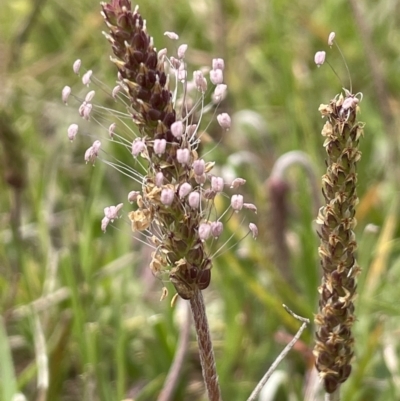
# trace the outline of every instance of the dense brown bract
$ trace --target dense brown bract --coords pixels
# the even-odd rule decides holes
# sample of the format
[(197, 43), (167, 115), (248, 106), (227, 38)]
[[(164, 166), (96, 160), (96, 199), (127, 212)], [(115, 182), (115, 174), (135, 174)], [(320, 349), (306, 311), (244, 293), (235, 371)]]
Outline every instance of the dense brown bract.
[(319, 251), (323, 273), (322, 283), (320, 287), (319, 311), (315, 318), (317, 328), (315, 349), (316, 365), (324, 384), (325, 390), (331, 394), (350, 376), (354, 340), (351, 330), (354, 320), (354, 300), (356, 292), (356, 278), (360, 271), (355, 256), (357, 245), (353, 230), (356, 224), (355, 210), (358, 200), (356, 189), (357, 178), (356, 165), (362, 155), (358, 149), (359, 140), (363, 133), (363, 124), (356, 121), (359, 99), (346, 90), (345, 96), (339, 95), (327, 105), (321, 105), (319, 110), (326, 121), (321, 134), (325, 137), (324, 147), (327, 153), (327, 172), (322, 178), (322, 186), (326, 204), (320, 209), (317, 222), (320, 226), (319, 235), (321, 240)]

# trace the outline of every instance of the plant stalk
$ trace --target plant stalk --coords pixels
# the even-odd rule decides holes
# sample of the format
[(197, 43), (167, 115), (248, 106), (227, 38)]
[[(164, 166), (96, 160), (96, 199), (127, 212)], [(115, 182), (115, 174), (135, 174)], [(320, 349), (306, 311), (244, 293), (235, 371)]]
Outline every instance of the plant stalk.
[(325, 396), (325, 401), (340, 401), (340, 386), (332, 393), (326, 393)]
[(209, 329), (203, 296), (199, 289), (195, 289), (194, 294), (190, 299), (190, 304), (195, 325), (198, 343), (201, 366), (202, 366), (202, 372), (208, 396), (209, 401), (222, 401), (216, 368), (214, 353)]

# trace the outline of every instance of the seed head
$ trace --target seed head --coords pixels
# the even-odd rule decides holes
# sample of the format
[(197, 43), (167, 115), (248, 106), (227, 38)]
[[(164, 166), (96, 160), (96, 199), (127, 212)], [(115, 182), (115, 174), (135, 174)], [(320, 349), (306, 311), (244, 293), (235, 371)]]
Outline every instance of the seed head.
[(326, 203), (319, 211), (317, 221), (321, 243), (319, 249), (323, 274), (322, 282), (320, 288), (319, 313), (314, 317), (317, 328), (314, 352), (316, 359), (316, 366), (324, 383), (325, 389), (328, 393), (332, 393), (350, 376), (354, 341), (351, 332), (352, 325), (355, 320), (354, 311), (354, 301), (356, 294), (356, 279), (360, 271), (356, 258), (356, 250), (357, 246), (353, 230), (355, 226), (355, 207), (358, 202), (356, 187), (357, 180), (356, 167), (361, 155), (358, 149), (359, 140), (362, 135), (363, 124), (357, 122), (357, 115), (359, 99), (345, 90), (345, 95), (339, 94), (327, 105), (320, 105), (320, 112), (327, 120), (321, 133), (325, 138), (324, 146), (327, 154), (326, 164), (328, 169), (322, 179), (322, 188)]

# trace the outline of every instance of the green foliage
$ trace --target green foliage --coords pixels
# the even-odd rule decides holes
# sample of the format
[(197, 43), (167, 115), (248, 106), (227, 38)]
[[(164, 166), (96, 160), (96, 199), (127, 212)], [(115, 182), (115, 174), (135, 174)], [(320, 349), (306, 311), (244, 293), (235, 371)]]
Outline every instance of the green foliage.
[[(286, 280), (276, 260), (276, 227), (271, 224), (271, 200), (265, 184), (278, 157), (291, 150), (301, 150), (310, 157), (317, 180), (325, 172), (319, 103), (326, 103), (349, 83), (340, 54), (326, 45), (329, 32), (333, 29), (349, 66), (355, 92), (364, 92), (361, 117), (367, 124), (361, 146), (363, 157), (359, 165), (358, 258), (363, 271), (359, 283), (359, 298), (356, 303), (355, 356), (352, 375), (342, 388), (342, 400), (384, 399), (388, 401), (400, 399), (398, 333), (400, 320), (397, 296), (400, 278), (398, 145), (394, 129), (399, 110), (400, 75), (398, 71), (399, 15), (395, 1), (377, 2), (364, 11), (365, 32), (348, 2), (328, 0), (324, 2), (260, 1), (183, 1), (151, 0), (139, 4), (157, 48), (174, 47), (162, 34), (167, 30), (180, 33), (180, 43), (188, 43), (187, 63), (194, 67), (208, 65), (213, 57), (224, 57), (227, 68), (225, 78), (230, 94), (220, 108), (232, 114), (250, 110), (254, 111), (222, 137), (214, 123), (207, 129), (214, 142), (204, 146), (213, 152), (206, 157), (247, 180), (245, 199), (258, 205), (258, 215), (252, 217), (261, 231), (258, 240), (243, 239), (247, 229), (231, 218), (225, 240), (233, 233), (236, 244), (217, 257), (212, 273), (212, 284), (205, 294), (224, 400), (244, 400), (300, 326), (280, 305), (285, 302), (294, 312), (311, 319), (317, 310), (318, 258), (310, 182), (301, 168), (292, 167), (286, 177), (288, 210), (285, 231), (288, 247), (288, 267), (292, 280)], [(93, 168), (82, 161), (87, 141), (68, 142), (65, 129), (79, 117), (74, 110), (65, 108), (60, 99), (61, 88), (76, 81), (70, 65), (79, 57), (110, 88), (116, 81), (108, 44), (101, 34), (103, 27), (98, 1), (58, 0), (48, 2), (6, 1), (0, 14), (0, 71), (2, 123), (0, 129), (0, 306), (0, 395), (5, 401), (18, 391), (33, 399), (40, 393), (36, 380), (43, 372), (37, 363), (39, 334), (35, 321), (39, 319), (46, 341), (49, 377), (46, 400), (76, 401), (81, 400), (121, 401), (126, 398), (144, 401), (157, 399), (177, 348), (181, 321), (186, 316), (180, 304), (170, 307), (174, 287), (166, 283), (171, 295), (159, 303), (163, 283), (152, 276), (148, 268), (150, 250), (133, 240), (127, 218), (119, 221), (104, 234), (100, 230), (103, 207), (121, 202), (132, 185), (131, 181), (98, 162)], [(270, 388), (271, 400), (302, 400), (313, 368), (313, 330), (311, 326), (281, 365)], [(194, 336), (192, 332), (186, 359), (173, 400), (203, 400), (201, 373)], [(312, 61), (316, 50), (326, 50), (328, 59), (340, 76), (340, 83), (326, 65), (317, 69)], [(384, 100), (376, 90), (376, 73), (387, 84)], [(373, 50), (377, 56), (377, 73), (367, 56)], [(18, 177), (23, 171), (25, 183), (18, 185), (9, 177)], [(3, 139), (6, 129), (13, 133), (11, 145)], [(85, 129), (94, 135), (99, 128), (91, 123)], [(10, 163), (5, 160), (24, 160), (25, 166)], [(122, 153), (117, 156), (129, 163), (133, 162)]]

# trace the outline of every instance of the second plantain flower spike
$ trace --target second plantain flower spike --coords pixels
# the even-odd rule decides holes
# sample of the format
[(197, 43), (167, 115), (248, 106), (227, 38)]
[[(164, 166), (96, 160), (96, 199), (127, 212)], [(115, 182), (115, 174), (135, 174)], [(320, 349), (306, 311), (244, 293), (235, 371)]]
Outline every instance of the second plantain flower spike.
[(316, 344), (314, 350), (316, 358), (316, 366), (324, 385), (326, 392), (330, 394), (338, 391), (340, 384), (347, 380), (351, 372), (354, 340), (351, 329), (355, 320), (354, 309), (354, 301), (356, 294), (356, 279), (360, 272), (356, 259), (357, 244), (353, 230), (356, 224), (355, 210), (358, 200), (356, 189), (357, 179), (356, 167), (362, 153), (358, 150), (359, 140), (363, 134), (363, 124), (357, 121), (357, 114), (359, 110), (359, 98), (346, 90), (344, 94), (337, 95), (329, 104), (320, 106), (319, 110), (326, 121), (322, 131), (327, 158), (327, 172), (322, 178), (323, 193), (326, 203), (320, 210), (317, 220), (319, 227), (320, 244), (319, 251), (323, 273), (322, 283), (319, 289), (320, 296), (318, 313), (315, 318), (316, 328)]

